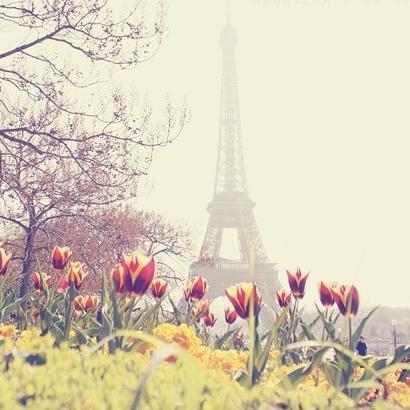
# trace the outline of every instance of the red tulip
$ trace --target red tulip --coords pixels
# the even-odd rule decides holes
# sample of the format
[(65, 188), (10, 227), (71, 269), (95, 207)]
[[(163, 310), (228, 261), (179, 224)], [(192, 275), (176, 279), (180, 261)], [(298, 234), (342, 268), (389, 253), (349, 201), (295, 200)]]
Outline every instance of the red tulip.
[(151, 292), (154, 298), (160, 299), (160, 298), (164, 296), (167, 290), (168, 284), (165, 280), (160, 278), (157, 278), (152, 281), (151, 286)]
[(284, 289), (282, 289), (276, 293), (276, 298), (277, 302), (281, 308), (285, 308), (289, 305), (291, 301), (292, 293), (290, 292), (288, 292)]
[(225, 321), (227, 322), (225, 323), (232, 324), (236, 321), (237, 317), (237, 313), (236, 313), (235, 309), (231, 308), (232, 307), (228, 307), (224, 309)]
[(43, 289), (43, 284), (41, 280), (41, 275), (44, 283), (48, 286), (51, 280), (51, 276), (47, 275), (48, 274), (43, 274), (35, 272), (31, 275), (34, 286), (34, 289), (37, 291), (41, 292), (45, 289)]
[(349, 286), (343, 285), (337, 288), (332, 289), (332, 294), (341, 314), (348, 317), (352, 317), (356, 316), (359, 308), (359, 294), (357, 288), (354, 286)]
[(54, 269), (59, 270), (63, 270), (66, 266), (72, 254), (72, 252), (69, 247), (61, 247), (55, 246), (52, 252), (52, 262)]
[(6, 274), (7, 267), (11, 259), (12, 255), (11, 253), (7, 255), (4, 249), (0, 247), (0, 276), (2, 276)]
[(237, 314), (243, 319), (247, 319), (251, 312), (251, 300), (253, 300), (253, 307), (254, 315), (257, 316), (262, 306), (262, 300), (259, 291), (258, 291), (255, 283), (241, 283), (225, 289), (226, 295), (233, 305)]
[(320, 300), (323, 306), (327, 309), (331, 307), (332, 307), (335, 302), (334, 297), (332, 291), (335, 287), (334, 285), (328, 285), (322, 281), (319, 284), (319, 292)]
[(185, 299), (188, 301), (197, 301), (203, 298), (206, 293), (208, 290), (208, 285), (207, 281), (200, 276), (196, 276), (189, 282), (184, 292)]
[(287, 271), (288, 280), (291, 291), (295, 299), (301, 299), (304, 297), (305, 291), (305, 287), (307, 279), (310, 273), (302, 274), (300, 268), (297, 268), (295, 273), (290, 273), (292, 272)]
[(209, 314), (203, 317), (204, 322), (206, 327), (213, 327), (217, 319), (213, 313), (209, 313)]
[(124, 284), (126, 291), (138, 295), (144, 294), (149, 288), (155, 275), (156, 267), (156, 263), (152, 256), (147, 256), (135, 250), (131, 255), (123, 255), (121, 264), (124, 269)]
[(88, 274), (85, 269), (85, 265), (79, 262), (70, 262), (68, 270), (67, 277), (68, 287), (72, 283), (77, 290), (79, 290), (85, 278)]
[(75, 298), (73, 302), (74, 308), (77, 311), (85, 311), (93, 309), (97, 307), (99, 303), (99, 299), (98, 296), (90, 296), (92, 295), (82, 296), (80, 295), (76, 297)]

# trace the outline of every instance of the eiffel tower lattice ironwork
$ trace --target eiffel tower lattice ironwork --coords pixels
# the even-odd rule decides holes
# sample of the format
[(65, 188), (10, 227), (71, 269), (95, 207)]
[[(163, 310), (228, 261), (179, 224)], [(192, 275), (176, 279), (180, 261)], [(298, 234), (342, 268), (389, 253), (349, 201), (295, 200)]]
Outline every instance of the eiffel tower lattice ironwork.
[[(245, 170), (241, 137), (235, 53), (237, 39), (235, 31), (231, 26), (228, 19), (226, 27), (222, 30), (220, 41), (223, 62), (221, 96), (219, 141), (214, 193), (212, 201), (208, 204), (209, 220), (199, 258), (191, 267), (189, 277), (200, 274), (208, 280), (210, 287), (208, 296), (212, 298), (223, 295), (225, 287), (238, 282), (251, 280), (257, 283), (265, 300), (270, 306), (273, 302), (273, 296), (279, 285), (275, 264), (269, 262), (253, 213), (254, 203), (250, 200)], [(221, 258), (220, 253), (224, 229), (235, 229), (237, 237), (239, 250), (239, 260), (229, 260)], [(251, 261), (254, 261), (254, 276), (250, 275)]]

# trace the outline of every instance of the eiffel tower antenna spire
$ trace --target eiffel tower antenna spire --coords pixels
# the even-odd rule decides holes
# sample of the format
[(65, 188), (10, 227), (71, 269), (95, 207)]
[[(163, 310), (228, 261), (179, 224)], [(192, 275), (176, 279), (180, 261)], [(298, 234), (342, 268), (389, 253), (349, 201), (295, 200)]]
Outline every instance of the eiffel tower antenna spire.
[[(227, 24), (222, 30), (220, 38), (220, 44), (222, 51), (222, 69), (220, 115), (218, 152), (213, 199), (208, 205), (209, 219), (208, 224), (198, 261), (191, 266), (190, 276), (201, 274), (209, 279), (211, 295), (216, 296), (223, 294), (225, 287), (236, 282), (252, 280), (261, 284), (261, 290), (263, 294), (268, 295), (265, 300), (272, 301), (272, 296), (279, 285), (274, 264), (269, 262), (253, 213), (254, 203), (250, 200), (244, 162), (240, 119), (236, 63), (236, 54), (237, 36), (229, 21), (229, 0), (227, 0)], [(226, 260), (220, 256), (223, 232), (227, 228), (236, 230), (239, 252), (239, 260)], [(255, 277), (250, 278), (250, 266), (255, 261)]]

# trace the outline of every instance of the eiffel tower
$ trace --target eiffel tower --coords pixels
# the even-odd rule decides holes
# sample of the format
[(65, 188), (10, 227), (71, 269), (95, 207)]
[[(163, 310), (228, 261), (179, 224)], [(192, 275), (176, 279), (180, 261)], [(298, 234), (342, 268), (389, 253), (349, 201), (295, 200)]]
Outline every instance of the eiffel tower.
[[(250, 200), (245, 170), (241, 136), (235, 56), (235, 49), (237, 42), (237, 35), (229, 23), (229, 11), (227, 23), (220, 36), (220, 45), (222, 49), (222, 79), (218, 152), (214, 192), (212, 201), (208, 204), (209, 220), (198, 261), (191, 265), (189, 276), (201, 275), (207, 279), (209, 283), (208, 298), (213, 298), (224, 295), (224, 290), (227, 286), (243, 281), (247, 282), (252, 281), (256, 282), (265, 302), (273, 307), (275, 291), (280, 287), (275, 264), (269, 261), (253, 214), (254, 203)], [(239, 260), (223, 259), (220, 254), (224, 229), (235, 229), (237, 238), (239, 250)]]

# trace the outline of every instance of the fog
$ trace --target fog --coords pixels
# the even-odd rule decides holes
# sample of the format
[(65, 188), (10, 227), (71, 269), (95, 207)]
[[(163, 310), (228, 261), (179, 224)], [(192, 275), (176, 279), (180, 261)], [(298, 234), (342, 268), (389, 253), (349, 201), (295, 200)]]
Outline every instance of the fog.
[[(252, 198), (256, 203), (255, 214), (269, 258), (278, 264), (281, 282), (286, 285), (285, 268), (297, 265), (311, 272), (308, 300), (315, 296), (317, 281), (324, 279), (357, 284), (364, 305), (408, 306), (410, 202), (408, 191), (409, 161), (410, 29), (408, 22), (410, 6), (404, 2), (330, 1), (244, 1), (231, 4), (231, 22), (238, 35), (237, 62), (242, 129), (248, 180)], [(166, 41), (155, 58), (135, 71), (135, 82), (155, 100), (168, 93), (176, 103), (185, 97), (192, 113), (190, 122), (176, 142), (156, 155), (150, 176), (141, 187), (137, 206), (161, 211), (174, 220), (191, 223), (199, 250), (207, 222), (206, 206), (212, 198), (218, 140), (221, 55), (218, 39), (226, 18), (225, 4), (221, 1), (174, 0), (168, 4), (168, 31)]]
[[(286, 285), (285, 269), (296, 265), (310, 272), (307, 301), (312, 301), (316, 293), (316, 283), (321, 279), (357, 285), (363, 305), (409, 306), (410, 267), (408, 261), (410, 242), (409, 148), (410, 122), (410, 3), (404, 1), (328, 0), (233, 0), (231, 6), (230, 20), (238, 35), (237, 64), (242, 131), (245, 161), (251, 199), (256, 203), (255, 216), (270, 260), (277, 263), (281, 282)], [(153, 59), (132, 69), (113, 73), (112, 81), (104, 86), (133, 88), (142, 97), (147, 96), (158, 110), (169, 97), (175, 106), (186, 104), (190, 109), (190, 121), (174, 144), (156, 152), (150, 173), (139, 185), (135, 208), (159, 211), (174, 221), (191, 224), (197, 252), (201, 245), (207, 222), (206, 206), (212, 199), (218, 142), (221, 65), (220, 33), (226, 22), (226, 3), (221, 0), (167, 0), (167, 29), (165, 41)], [(180, 273), (185, 274), (190, 266), (184, 266)], [(227, 255), (234, 250), (226, 247), (224, 251)]]

